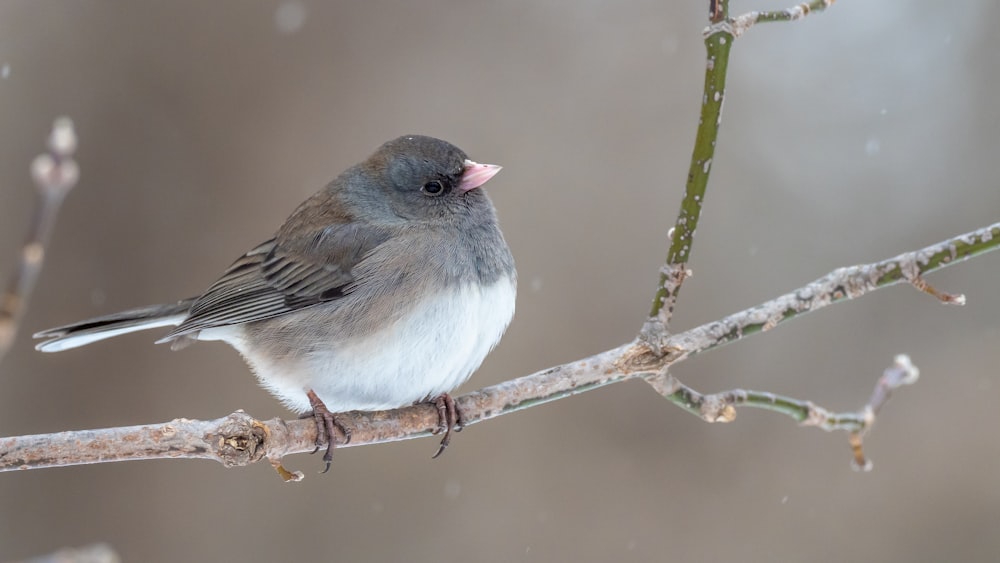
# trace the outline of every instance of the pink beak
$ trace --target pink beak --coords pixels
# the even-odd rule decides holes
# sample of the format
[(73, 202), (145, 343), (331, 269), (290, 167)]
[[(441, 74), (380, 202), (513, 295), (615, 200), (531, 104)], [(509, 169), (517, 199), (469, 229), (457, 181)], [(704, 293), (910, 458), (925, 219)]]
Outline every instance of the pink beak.
[(486, 164), (480, 164), (467, 159), (464, 163), (464, 171), (460, 181), (457, 187), (459, 193), (464, 193), (470, 190), (478, 188), (484, 184), (500, 171), (502, 167), (498, 165)]

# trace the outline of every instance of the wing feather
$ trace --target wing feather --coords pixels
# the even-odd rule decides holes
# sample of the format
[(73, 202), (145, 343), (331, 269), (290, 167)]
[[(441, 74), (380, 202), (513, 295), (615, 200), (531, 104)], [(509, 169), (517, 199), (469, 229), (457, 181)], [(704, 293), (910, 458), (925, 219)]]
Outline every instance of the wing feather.
[[(388, 238), (388, 232), (372, 227), (363, 227), (353, 222), (345, 224), (327, 226), (314, 237), (294, 237), (284, 242), (278, 236), (259, 245), (236, 260), (216, 282), (194, 302), (186, 319), (161, 341), (169, 341), (184, 335), (215, 327), (263, 320), (343, 297), (354, 280), (352, 270), (380, 244)], [(305, 244), (295, 244), (296, 240), (305, 240)]]

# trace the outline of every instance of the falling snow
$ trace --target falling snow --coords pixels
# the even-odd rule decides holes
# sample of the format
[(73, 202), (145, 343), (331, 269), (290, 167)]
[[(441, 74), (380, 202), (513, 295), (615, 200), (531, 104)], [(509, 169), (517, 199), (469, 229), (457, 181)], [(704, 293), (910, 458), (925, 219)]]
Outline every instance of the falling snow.
[(305, 6), (300, 2), (293, 0), (282, 2), (277, 8), (274, 15), (276, 29), (279, 33), (286, 34), (293, 34), (297, 32), (304, 26), (307, 14)]
[(873, 156), (877, 155), (880, 151), (881, 147), (880, 141), (876, 138), (873, 137), (868, 140), (865, 146), (865, 153), (869, 156)]

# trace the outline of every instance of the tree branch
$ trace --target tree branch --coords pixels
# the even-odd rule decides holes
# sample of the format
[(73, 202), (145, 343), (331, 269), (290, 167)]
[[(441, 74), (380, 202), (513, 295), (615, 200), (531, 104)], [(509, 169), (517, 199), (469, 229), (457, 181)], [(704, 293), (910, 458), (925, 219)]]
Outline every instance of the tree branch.
[[(669, 367), (696, 354), (770, 329), (785, 321), (847, 299), (854, 299), (880, 288), (904, 282), (924, 281), (921, 276), (1000, 247), (1000, 222), (916, 251), (878, 262), (837, 269), (803, 287), (749, 309), (666, 338), (666, 354), (657, 354), (639, 339), (592, 356), (463, 395), (456, 400), (466, 426), (639, 376), (660, 386)], [(312, 419), (260, 421), (241, 411), (221, 419), (206, 421), (179, 419), (161, 424), (6, 438), (0, 438), (0, 471), (143, 459), (174, 458), (214, 459), (228, 467), (248, 465), (267, 457), (286, 480), (302, 479), (302, 473), (286, 471), (279, 463), (285, 455), (315, 450), (316, 427)], [(438, 424), (437, 411), (430, 405), (423, 404), (389, 411), (347, 413), (340, 419), (352, 428), (352, 442), (338, 447), (384, 443), (432, 435)], [(874, 397), (870, 403), (875, 411), (885, 401)], [(863, 460), (859, 439), (856, 459)], [(842, 425), (842, 429), (859, 430), (856, 426)], [(757, 403), (766, 400), (759, 391)]]

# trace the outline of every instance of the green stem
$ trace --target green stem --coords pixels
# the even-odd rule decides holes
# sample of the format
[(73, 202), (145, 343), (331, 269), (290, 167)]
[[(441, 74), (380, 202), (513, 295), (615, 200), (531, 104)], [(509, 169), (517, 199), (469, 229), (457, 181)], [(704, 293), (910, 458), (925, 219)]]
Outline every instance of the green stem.
[(828, 431), (841, 430), (851, 432), (859, 432), (866, 429), (867, 422), (863, 411), (836, 413), (828, 411), (810, 402), (766, 392), (747, 390), (736, 390), (710, 395), (704, 395), (681, 383), (678, 390), (666, 396), (669, 401), (691, 414), (705, 419), (707, 413), (702, 409), (706, 403), (717, 402), (721, 405), (727, 405), (758, 408), (786, 415), (800, 423), (813, 422), (809, 425), (817, 426)]
[(780, 11), (752, 12), (730, 19), (728, 0), (710, 0), (710, 26), (705, 38), (707, 60), (701, 112), (695, 143), (681, 207), (673, 229), (666, 264), (662, 269), (650, 312), (650, 320), (642, 332), (643, 339), (657, 349), (655, 334), (666, 332), (682, 284), (686, 276), (688, 262), (706, 190), (718, 136), (725, 93), (726, 79), (730, 50), (734, 39), (756, 23), (799, 20), (813, 12), (823, 11), (836, 0), (814, 0)]
[(674, 228), (667, 258), (667, 266), (661, 273), (658, 288), (654, 298), (650, 316), (657, 317), (666, 305), (668, 316), (678, 294), (702, 208), (718, 136), (725, 93), (726, 77), (730, 51), (734, 37), (729, 31), (718, 30), (705, 37), (707, 60), (700, 118), (683, 200)]

